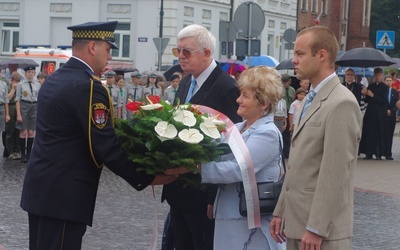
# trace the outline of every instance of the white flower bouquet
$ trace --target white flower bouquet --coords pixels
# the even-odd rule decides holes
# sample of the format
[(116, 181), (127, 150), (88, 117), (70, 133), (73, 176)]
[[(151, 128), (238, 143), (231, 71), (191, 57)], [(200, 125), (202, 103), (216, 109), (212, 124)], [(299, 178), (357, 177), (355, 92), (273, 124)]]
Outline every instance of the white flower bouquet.
[[(147, 103), (135, 102), (131, 102), (127, 104), (127, 109), (134, 114), (132, 119), (127, 121), (120, 119), (116, 119), (116, 131), (122, 146), (128, 154), (130, 159), (141, 166), (140, 169), (145, 171), (150, 174), (157, 174), (162, 173), (165, 169), (185, 166), (192, 171), (196, 170), (197, 163), (206, 162), (215, 160), (222, 154), (230, 152), (229, 145), (220, 143), (221, 133), (226, 129), (226, 124), (222, 121), (218, 119), (218, 115), (203, 114), (193, 105), (189, 104), (173, 106), (170, 104), (160, 100), (158, 96), (147, 96)], [(194, 180), (187, 180), (191, 182)]]

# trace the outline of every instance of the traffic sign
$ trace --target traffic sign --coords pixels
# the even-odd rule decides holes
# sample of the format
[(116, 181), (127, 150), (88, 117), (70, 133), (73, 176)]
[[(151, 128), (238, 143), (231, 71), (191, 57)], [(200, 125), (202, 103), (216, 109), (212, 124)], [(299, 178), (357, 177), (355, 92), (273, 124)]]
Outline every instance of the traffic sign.
[(376, 48), (379, 49), (394, 49), (395, 37), (395, 33), (394, 31), (384, 30), (378, 30), (376, 34)]
[(245, 37), (249, 39), (257, 37), (261, 33), (264, 28), (265, 24), (265, 16), (264, 12), (261, 7), (257, 4), (252, 2), (246, 2), (239, 5), (234, 14), (234, 25), (237, 31), (240, 36)]
[(164, 51), (166, 47), (167, 46), (170, 39), (171, 38), (153, 38), (153, 40), (158, 52), (162, 54), (163, 54)]

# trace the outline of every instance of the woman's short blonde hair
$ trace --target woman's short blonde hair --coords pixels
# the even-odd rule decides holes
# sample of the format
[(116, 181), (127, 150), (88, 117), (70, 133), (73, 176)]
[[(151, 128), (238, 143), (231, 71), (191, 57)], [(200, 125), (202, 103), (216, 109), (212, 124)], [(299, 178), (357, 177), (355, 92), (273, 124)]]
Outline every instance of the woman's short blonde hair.
[(269, 103), (270, 104), (265, 111), (268, 115), (276, 112), (279, 100), (283, 98), (283, 85), (281, 80), (281, 76), (277, 70), (273, 68), (264, 66), (255, 66), (257, 67), (252, 67), (244, 71), (240, 76), (238, 83), (240, 90), (246, 89), (253, 90), (256, 98), (259, 102), (261, 104)]

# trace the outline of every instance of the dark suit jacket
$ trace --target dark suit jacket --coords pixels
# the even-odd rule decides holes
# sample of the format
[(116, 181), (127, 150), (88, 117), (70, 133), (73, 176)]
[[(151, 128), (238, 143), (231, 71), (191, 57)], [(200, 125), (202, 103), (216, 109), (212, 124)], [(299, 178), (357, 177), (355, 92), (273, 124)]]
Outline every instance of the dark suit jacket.
[(392, 92), (389, 94), (391, 95), (390, 102), (388, 102), (388, 107), (387, 109), (391, 111), (391, 116), (389, 117), (389, 121), (391, 122), (396, 121), (396, 111), (397, 113), (396, 103), (399, 99), (399, 92), (398, 92), (394, 89), (393, 88), (389, 88), (388, 91)]
[[(32, 214), (81, 223), (91, 226), (99, 180), (102, 169), (98, 167), (94, 160), (99, 164), (103, 164), (130, 183), (137, 190), (143, 189), (152, 182), (154, 176), (135, 171), (136, 165), (130, 161), (118, 142), (110, 117), (109, 93), (97, 78), (93, 77), (91, 72), (87, 66), (75, 58), (71, 58), (64, 66), (49, 76), (39, 92), (37, 108), (37, 121), (35, 143), (31, 153), (23, 186), (21, 206), (24, 210)], [(92, 106), (90, 102), (90, 92), (93, 97)], [(93, 91), (89, 90), (93, 80)], [(88, 114), (90, 109), (93, 116)], [(92, 158), (91, 151), (93, 152), (94, 158)], [(104, 120), (98, 118), (108, 118)]]
[(357, 101), (361, 107), (361, 100), (362, 92), (361, 94), (362, 85), (358, 83), (354, 82), (353, 82), (349, 85), (345, 84), (347, 83), (345, 82), (342, 84), (347, 87), (354, 95), (356, 97)]
[[(223, 113), (231, 119), (235, 123), (243, 120), (237, 114), (238, 105), (235, 100), (240, 96), (240, 92), (234, 79), (221, 69), (221, 68), (218, 64), (201, 87), (190, 100), (191, 103), (207, 106)], [(205, 192), (189, 187), (184, 187), (184, 182), (176, 181), (168, 185), (164, 185), (162, 197), (162, 201), (166, 200), (172, 206), (178, 208), (191, 209), (195, 209), (199, 208), (199, 204), (205, 204), (206, 201), (212, 205), (215, 197), (214, 192), (217, 190), (214, 188), (208, 192), (209, 197), (207, 197)], [(177, 96), (181, 101), (181, 103), (185, 101), (191, 82), (192, 75), (187, 75), (181, 81), (177, 92)], [(199, 179), (201, 177), (197, 175)]]

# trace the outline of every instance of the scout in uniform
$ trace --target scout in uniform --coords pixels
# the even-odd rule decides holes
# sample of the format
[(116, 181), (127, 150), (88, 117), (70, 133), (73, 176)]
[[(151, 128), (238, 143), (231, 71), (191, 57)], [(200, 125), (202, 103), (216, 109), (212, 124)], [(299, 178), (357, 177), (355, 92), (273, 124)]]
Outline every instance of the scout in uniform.
[(28, 161), (32, 147), (35, 134), (36, 127), (37, 109), (37, 102), (39, 90), (41, 85), (38, 81), (34, 80), (35, 72), (35, 66), (30, 66), (25, 68), (24, 67), (25, 75), (26, 79), (19, 82), (17, 86), (16, 98), (17, 126), (20, 131), (19, 135), (20, 137), (21, 163), (26, 163)]
[(118, 86), (116, 84), (116, 73), (113, 71), (107, 71), (106, 73), (105, 71), (106, 85), (110, 93), (111, 98), (113, 103), (114, 113), (114, 118), (121, 118), (121, 107), (122, 107), (121, 103), (121, 99)]
[(170, 78), (169, 80), (171, 84), (164, 92), (164, 101), (167, 101), (173, 104), (176, 98), (176, 95), (178, 88), (180, 80), (180, 79), (179, 75), (175, 74), (173, 74)]
[(120, 75), (117, 75), (116, 78), (116, 86), (118, 87), (118, 91), (120, 98), (121, 117), (121, 118), (126, 120), (127, 118), (127, 111), (126, 107), (127, 101), (127, 89), (125, 85), (125, 81), (124, 76)]
[[(5, 132), (5, 127), (7, 122), (9, 122), (10, 118), (9, 111), (9, 107), (8, 102), (9, 104), (8, 93), (8, 86), (6, 82), (1, 80), (0, 81), (0, 131)], [(5, 137), (2, 137), (3, 141), (3, 146), (4, 144), (5, 143), (7, 145), (5, 142), (6, 139)]]
[(114, 41), (114, 31), (118, 22), (91, 22), (68, 27), (72, 32), (72, 56), (65, 65), (54, 72), (47, 78), (40, 91), (38, 101), (38, 115), (35, 142), (27, 168), (22, 191), (21, 204), (22, 209), (28, 212), (29, 224), (29, 250), (56, 249), (81, 249), (82, 239), (86, 231), (87, 225), (91, 226), (96, 202), (96, 196), (103, 165), (107, 166), (110, 170), (125, 180), (137, 190), (141, 190), (152, 184), (157, 185), (173, 181), (177, 177), (162, 175), (149, 175), (142, 171), (137, 170), (138, 165), (130, 160), (118, 141), (113, 124), (113, 103), (110, 97), (108, 89), (102, 84), (99, 77), (111, 58), (111, 49), (118, 49)]
[(10, 121), (6, 125), (6, 143), (8, 150), (10, 154), (9, 159), (13, 160), (17, 160), (21, 158), (20, 152), (19, 129), (16, 128), (17, 115), (16, 108), (16, 90), (19, 82), (21, 81), (22, 77), (18, 72), (12, 72), (11, 76), (8, 95), (9, 102), (8, 106), (9, 106)]
[(40, 72), (37, 76), (37, 78), (40, 84), (42, 85), (48, 76), (47, 74), (42, 71), (43, 72)]
[[(143, 101), (143, 87), (141, 84), (141, 79), (142, 75), (137, 71), (131, 73), (131, 83), (127, 85), (127, 102), (134, 101)], [(129, 111), (127, 111), (127, 119), (131, 119), (132, 117), (132, 113)]]
[(157, 75), (153, 73), (149, 75), (147, 81), (147, 87), (144, 88), (143, 92), (144, 98), (149, 95), (156, 95), (162, 98), (162, 90), (158, 87), (157, 82)]

